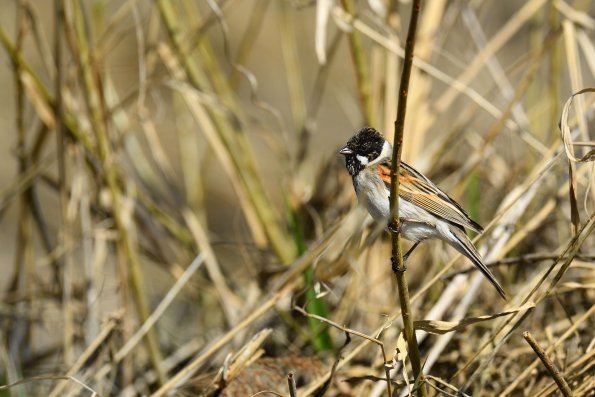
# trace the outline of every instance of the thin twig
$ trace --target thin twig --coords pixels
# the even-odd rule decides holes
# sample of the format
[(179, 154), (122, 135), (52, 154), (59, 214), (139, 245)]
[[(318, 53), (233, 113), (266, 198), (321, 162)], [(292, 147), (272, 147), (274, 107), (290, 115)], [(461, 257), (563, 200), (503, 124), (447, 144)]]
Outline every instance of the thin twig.
[[(391, 223), (396, 226), (396, 233), (392, 233), (391, 239), (392, 253), (391, 261), (397, 282), (403, 321), (405, 338), (408, 344), (410, 361), (412, 366), (414, 378), (418, 381), (422, 373), (419, 349), (411, 316), (411, 307), (403, 257), (400, 230), (400, 222), (398, 214), (398, 201), (400, 165), (409, 83), (412, 68), (417, 22), (421, 5), (421, 0), (415, 0), (413, 3), (405, 49), (405, 56), (399, 90), (399, 98), (397, 112), (397, 117), (395, 121), (394, 148), (392, 159), (392, 173), (390, 193)], [(427, 392), (423, 380), (418, 388), (418, 395), (426, 396)]]
[(563, 395), (567, 397), (572, 395), (572, 391), (563, 377), (560, 372), (549, 358), (545, 352), (539, 345), (529, 331), (524, 331), (523, 336), (528, 343), (542, 362), (558, 386)]
[(288, 374), (287, 380), (288, 382), (288, 386), (290, 397), (297, 397), (297, 389), (293, 371)]
[(72, 376), (61, 376), (45, 375), (43, 376), (32, 377), (25, 379), (23, 379), (13, 383), (5, 385), (0, 385), (0, 390), (8, 390), (15, 386), (33, 382), (44, 381), (65, 380), (69, 380), (75, 382), (88, 391), (92, 393), (91, 397), (98, 396), (98, 393), (89, 386), (85, 384), (76, 378)]
[(348, 334), (352, 334), (368, 340), (376, 344), (380, 347), (385, 365), (384, 366), (386, 378), (388, 395), (391, 396), (392, 394), (391, 390), (390, 371), (389, 367), (387, 365), (388, 362), (383, 342), (376, 338), (355, 330), (348, 328), (342, 326), (326, 318), (313, 314), (309, 313), (300, 307), (294, 305), (294, 309), (309, 318), (312, 318), (330, 325)]
[[(437, 383), (438, 383), (454, 391), (456, 396), (469, 397), (469, 395), (456, 388), (456, 387), (440, 378), (430, 375), (425, 375), (428, 379), (433, 380)], [(440, 392), (445, 393), (443, 389), (438, 389)], [(432, 386), (433, 385), (429, 382), (428, 381), (428, 385)]]

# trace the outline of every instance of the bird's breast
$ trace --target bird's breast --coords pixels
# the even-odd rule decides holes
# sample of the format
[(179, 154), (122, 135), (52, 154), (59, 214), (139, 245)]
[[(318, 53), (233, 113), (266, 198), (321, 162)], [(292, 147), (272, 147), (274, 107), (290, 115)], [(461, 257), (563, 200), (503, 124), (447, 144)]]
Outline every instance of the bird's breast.
[(378, 221), (388, 221), (390, 213), (389, 202), (389, 197), (390, 193), (383, 181), (374, 173), (364, 170), (353, 178), (353, 183), (358, 199), (361, 204), (365, 206), (372, 217)]
[[(353, 178), (353, 183), (359, 202), (366, 207), (371, 216), (378, 222), (388, 223), (390, 216), (390, 204), (389, 200), (390, 192), (386, 185), (376, 173), (364, 170)], [(402, 234), (405, 239), (412, 241), (421, 241), (430, 238), (436, 237), (436, 218), (423, 209), (400, 197), (399, 204), (399, 214), (402, 224)]]

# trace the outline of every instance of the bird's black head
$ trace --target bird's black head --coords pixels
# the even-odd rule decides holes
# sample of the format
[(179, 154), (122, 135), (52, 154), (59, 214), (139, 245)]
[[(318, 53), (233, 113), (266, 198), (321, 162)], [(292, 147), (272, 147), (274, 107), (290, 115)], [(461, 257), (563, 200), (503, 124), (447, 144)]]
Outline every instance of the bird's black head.
[(345, 156), (346, 166), (349, 173), (353, 176), (357, 175), (368, 164), (374, 161), (382, 154), (385, 149), (385, 138), (375, 129), (370, 127), (366, 127), (359, 130), (354, 136), (350, 138), (345, 146), (338, 152)]

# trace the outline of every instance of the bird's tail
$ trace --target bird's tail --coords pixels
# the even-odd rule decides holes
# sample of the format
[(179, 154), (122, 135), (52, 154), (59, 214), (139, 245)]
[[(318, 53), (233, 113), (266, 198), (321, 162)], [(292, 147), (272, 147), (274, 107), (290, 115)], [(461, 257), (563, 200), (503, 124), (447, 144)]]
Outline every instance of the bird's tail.
[(472, 261), (472, 262), (477, 268), (490, 282), (496, 289), (503, 299), (507, 300), (505, 291), (488, 268), (484, 264), (477, 250), (470, 240), (465, 231), (455, 227), (450, 227), (450, 230), (454, 238), (451, 242), (453, 247), (462, 254)]

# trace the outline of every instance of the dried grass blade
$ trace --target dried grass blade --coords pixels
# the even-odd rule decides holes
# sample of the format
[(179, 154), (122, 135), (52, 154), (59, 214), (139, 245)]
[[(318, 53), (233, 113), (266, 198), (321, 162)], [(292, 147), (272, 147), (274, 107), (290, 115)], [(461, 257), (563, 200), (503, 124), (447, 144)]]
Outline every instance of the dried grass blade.
[(595, 88), (585, 88), (573, 94), (566, 102), (563, 108), (560, 124), (560, 128), (561, 136), (568, 161), (569, 179), (569, 196), (571, 211), (571, 219), (573, 236), (576, 235), (580, 226), (580, 217), (578, 209), (577, 187), (576, 168), (576, 163), (579, 162), (593, 161), (591, 151), (586, 156), (579, 158), (575, 157), (574, 148), (569, 121), (569, 111), (575, 96), (589, 92), (591, 93), (595, 92)]
[(316, 53), (319, 63), (323, 66), (326, 62), (326, 36), (329, 16), (334, 2), (333, 0), (317, 0), (316, 17), (315, 44)]
[(205, 264), (208, 273), (216, 289), (220, 303), (229, 324), (232, 325), (236, 322), (240, 309), (242, 306), (242, 301), (228, 286), (210, 242), (206, 231), (195, 214), (188, 209), (183, 211), (183, 216), (201, 252), (206, 256), (205, 260)]
[(487, 321), (507, 315), (529, 310), (535, 307), (534, 302), (529, 302), (521, 306), (513, 309), (509, 309), (495, 314), (473, 317), (469, 317), (458, 321), (451, 322), (449, 321), (431, 320), (420, 320), (414, 321), (414, 327), (419, 330), (422, 330), (432, 334), (440, 335), (455, 331), (459, 331), (471, 325), (478, 323)]
[[(99, 334), (91, 344), (84, 351), (73, 365), (68, 371), (65, 377), (65, 380), (73, 377), (77, 372), (81, 370), (86, 362), (104, 345), (106, 340), (110, 338), (112, 334), (117, 328), (124, 312), (120, 311), (119, 313), (109, 319), (107, 323)], [(49, 395), (49, 397), (54, 397), (59, 395), (64, 389), (68, 382), (59, 382)]]

